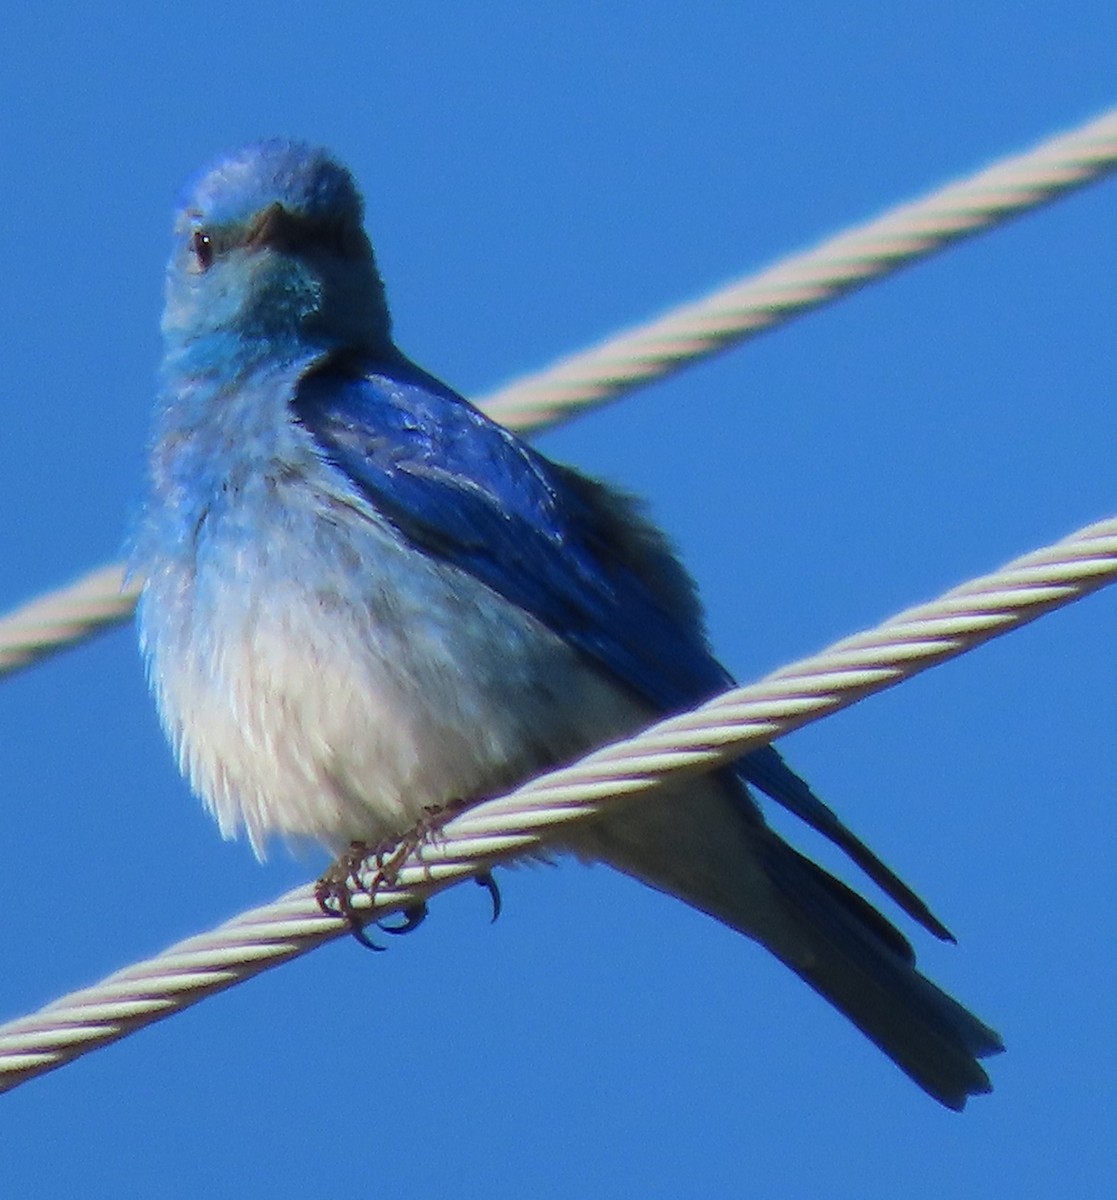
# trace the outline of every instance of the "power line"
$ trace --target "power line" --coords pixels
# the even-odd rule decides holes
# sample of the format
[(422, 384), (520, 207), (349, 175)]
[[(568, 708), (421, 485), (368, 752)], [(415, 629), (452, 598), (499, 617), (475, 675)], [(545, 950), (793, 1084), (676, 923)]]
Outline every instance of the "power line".
[[(500, 861), (530, 852), (546, 839), (557, 839), (570, 821), (584, 819), (622, 798), (627, 802), (681, 776), (709, 770), (775, 738), (878, 692), (1117, 580), (1117, 517), (1112, 517), (951, 590), (936, 600), (904, 611), (874, 629), (840, 641), (823, 652), (780, 669), (757, 684), (727, 692), (695, 710), (658, 723), (636, 737), (599, 749), (571, 766), (541, 776), (504, 797), (482, 803), (456, 817), (405, 860), (391, 886), (380, 888), (367, 906), (377, 917), (404, 908)], [(347, 932), (347, 923), (321, 913), (311, 886), (303, 886), (273, 904), (250, 911), (208, 933), (177, 944), (159, 956), (117, 972), (98, 985), (65, 996), (36, 1013), (0, 1026), (0, 1091), (5, 1091)]]

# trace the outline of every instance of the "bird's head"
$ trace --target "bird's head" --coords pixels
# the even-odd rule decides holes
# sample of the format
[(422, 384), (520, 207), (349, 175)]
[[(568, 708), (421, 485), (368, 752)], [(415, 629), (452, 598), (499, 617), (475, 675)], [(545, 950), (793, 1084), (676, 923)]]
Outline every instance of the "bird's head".
[(168, 267), (164, 334), (170, 350), (204, 357), (208, 345), (216, 356), (228, 355), (231, 342), (248, 357), (292, 353), (317, 347), (375, 353), (391, 347), (390, 321), (383, 287), (363, 224), (363, 203), (349, 172), (322, 150), (296, 142), (274, 140), (253, 144), (218, 161), (189, 183), (176, 218), (174, 250)]

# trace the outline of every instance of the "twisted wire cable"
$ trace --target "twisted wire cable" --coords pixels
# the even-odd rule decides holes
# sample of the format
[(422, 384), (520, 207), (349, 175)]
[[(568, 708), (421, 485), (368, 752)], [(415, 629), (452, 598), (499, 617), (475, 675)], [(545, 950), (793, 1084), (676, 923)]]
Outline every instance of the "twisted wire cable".
[[(671, 312), (501, 388), (480, 402), (487, 413), (511, 428), (524, 431), (550, 425), (589, 406), (606, 401), (807, 312), (906, 265), (1101, 178), (1117, 168), (1117, 108), (1082, 125), (889, 212)], [(31, 663), (35, 658), (79, 641), (107, 625), (128, 619), (137, 590), (119, 593), (120, 566), (107, 566), (0, 620), (0, 675)], [(38, 604), (49, 606), (49, 617), (40, 615)]]
[(74, 582), (30, 601), (0, 618), (0, 676), (8, 673), (130, 618), (139, 593), (138, 584), (124, 585), (124, 567), (120, 564), (110, 564), (94, 570)]
[(733, 282), (704, 297), (511, 384), (487, 396), (482, 405), (490, 416), (513, 428), (540, 428), (678, 370), (683, 366), (749, 338), (968, 237), (984, 231), (1110, 173), (1117, 167), (1117, 108), (1078, 127), (1048, 139), (1026, 152), (1001, 159), (984, 169), (839, 234), (809, 250), (785, 258), (770, 267)]
[[(776, 671), (757, 684), (729, 691), (693, 711), (661, 721), (637, 736), (600, 749), (572, 765), (537, 778), (504, 797), (485, 802), (457, 816), (407, 856), (390, 883), (353, 901), (377, 918), (413, 904), (495, 863), (536, 849), (565, 824), (689, 774), (709, 770), (790, 731), (899, 682), (1117, 580), (1117, 517), (1112, 517), (951, 590), (936, 600), (904, 611), (874, 629), (839, 641), (827, 650)], [(311, 886), (303, 886), (267, 906), (244, 913), (209, 933), (183, 941), (155, 958), (118, 971), (98, 985), (69, 994), (36, 1013), (0, 1026), (0, 1091), (7, 1090), (349, 931), (347, 922), (321, 912)], [(367, 886), (377, 872), (371, 863), (361, 877)]]

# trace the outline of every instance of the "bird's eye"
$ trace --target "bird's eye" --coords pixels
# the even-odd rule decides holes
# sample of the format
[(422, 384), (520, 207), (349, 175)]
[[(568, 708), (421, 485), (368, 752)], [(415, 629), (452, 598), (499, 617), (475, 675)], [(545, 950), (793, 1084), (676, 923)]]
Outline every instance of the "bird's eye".
[(200, 270), (205, 271), (211, 266), (214, 256), (214, 249), (211, 237), (205, 230), (198, 229), (192, 234), (191, 247), (196, 261)]

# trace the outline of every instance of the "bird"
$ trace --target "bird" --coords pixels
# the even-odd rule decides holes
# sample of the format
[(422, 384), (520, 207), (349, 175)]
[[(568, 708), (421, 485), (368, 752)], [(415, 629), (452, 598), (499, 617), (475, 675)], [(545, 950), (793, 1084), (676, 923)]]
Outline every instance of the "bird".
[[(304, 142), (270, 138), (226, 154), (187, 183), (176, 215), (162, 322), (163, 350), (145, 496), (130, 540), (129, 567), (143, 583), (137, 611), (140, 643), (160, 717), (183, 774), (229, 838), (244, 832), (261, 858), (272, 839), (317, 842), (338, 855), (352, 842), (378, 846), (404, 838), (431, 811), (482, 800), (734, 686), (711, 650), (695, 585), (665, 536), (630, 495), (550, 460), (406, 357), (395, 344), (385, 289), (364, 224), (364, 201), (350, 172), (326, 150)], [(839, 1010), (930, 1096), (953, 1110), (992, 1087), (980, 1060), (1004, 1049), (999, 1035), (918, 971), (910, 941), (860, 894), (792, 847), (764, 819), (759, 792), (840, 847), (910, 917), (940, 939), (954, 939), (916, 894), (849, 830), (773, 747), (764, 747), (719, 770), (571, 825), (547, 849), (606, 864), (699, 910), (762, 945)]]

